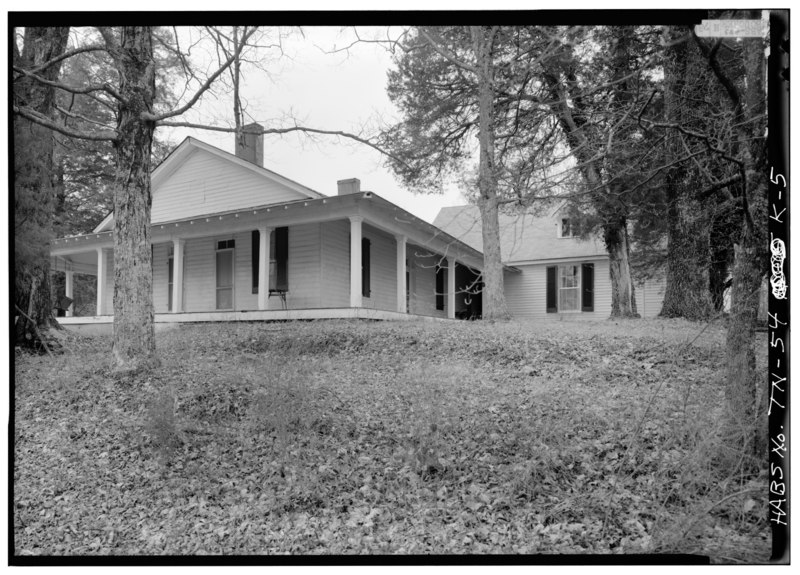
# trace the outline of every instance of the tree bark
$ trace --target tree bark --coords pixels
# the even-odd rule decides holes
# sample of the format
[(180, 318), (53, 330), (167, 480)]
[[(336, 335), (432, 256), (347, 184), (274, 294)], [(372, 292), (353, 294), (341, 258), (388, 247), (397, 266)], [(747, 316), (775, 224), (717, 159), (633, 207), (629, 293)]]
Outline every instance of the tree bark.
[[(727, 365), (726, 370), (728, 385), (726, 396), (728, 407), (728, 422), (731, 429), (742, 432), (731, 437), (743, 455), (750, 454), (761, 460), (767, 453), (766, 397), (768, 381), (764, 372), (757, 372), (755, 358), (756, 326), (759, 303), (759, 292), (763, 276), (769, 268), (767, 224), (768, 220), (766, 144), (766, 106), (764, 40), (760, 38), (742, 40), (746, 86), (739, 102), (736, 124), (736, 137), (743, 143), (740, 154), (745, 172), (742, 208), (743, 222), (741, 239), (735, 252), (729, 323), (726, 342)], [(751, 17), (761, 17), (757, 10)]]
[[(702, 204), (693, 197), (695, 178), (686, 177), (696, 172), (682, 165), (671, 168), (666, 176), (667, 212), (667, 268), (665, 294), (660, 315), (664, 317), (682, 317), (692, 320), (703, 320), (710, 316), (713, 308), (709, 291), (710, 245), (710, 230)], [(689, 52), (683, 28), (669, 27), (665, 32), (665, 42), (668, 47), (665, 52), (664, 81), (664, 107), (666, 122), (677, 125), (685, 125), (684, 99), (686, 87)], [(673, 161), (684, 154), (676, 133), (670, 133), (666, 148), (668, 161)]]
[(503, 268), (501, 255), (497, 187), (497, 176), (495, 172), (494, 92), (493, 87), (494, 69), (492, 51), (494, 30), (485, 31), (483, 27), (475, 26), (471, 28), (476, 63), (479, 104), (479, 143), (480, 147), (478, 184), (479, 190), (478, 206), (481, 213), (484, 260), (483, 281), (484, 285), (482, 299), (483, 319), (494, 320), (505, 320), (510, 318), (505, 298)]
[(640, 317), (637, 311), (633, 282), (630, 270), (630, 245), (625, 218), (621, 218), (603, 225), (604, 240), (609, 258), (609, 271), (612, 287), (611, 317), (626, 317), (631, 318)]
[[(52, 221), (55, 203), (54, 192), (54, 138), (50, 131), (25, 119), (14, 116), (15, 232), (15, 302), (20, 309), (29, 309), (30, 320), (20, 320), (14, 325), (17, 343), (34, 343), (49, 327), (59, 327), (54, 317), (50, 291), (50, 268), (49, 243), (52, 233)], [(25, 29), (22, 52), (14, 51), (15, 65), (34, 68), (64, 53), (67, 46), (69, 28), (47, 27), (43, 28), (31, 27)], [(47, 118), (53, 115), (55, 100), (54, 88), (25, 77), (14, 81), (14, 100), (33, 109)], [(61, 66), (59, 62), (46, 68), (39, 74), (50, 82), (58, 79)]]
[(155, 94), (155, 63), (153, 57), (152, 30), (148, 27), (124, 27), (121, 39), (113, 54), (120, 72), (120, 94), (124, 101), (119, 105), (117, 131), (118, 136), (114, 143), (117, 167), (114, 186), (114, 305), (113, 354), (118, 371), (134, 371), (155, 367), (159, 363), (156, 355), (152, 295), (152, 278), (150, 225), (151, 215), (151, 152), (155, 123), (141, 119), (145, 113), (152, 114)]

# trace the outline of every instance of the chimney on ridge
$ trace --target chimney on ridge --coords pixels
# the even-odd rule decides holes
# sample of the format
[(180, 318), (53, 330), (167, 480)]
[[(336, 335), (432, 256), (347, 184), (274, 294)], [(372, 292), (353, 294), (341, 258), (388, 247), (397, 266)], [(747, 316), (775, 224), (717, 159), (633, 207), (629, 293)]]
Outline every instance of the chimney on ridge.
[(242, 133), (236, 135), (235, 155), (240, 158), (248, 161), (262, 167), (264, 154), (263, 145), (263, 126), (255, 122), (242, 127)]
[(338, 195), (343, 195), (355, 193), (360, 193), (360, 180), (356, 178), (352, 178), (350, 179), (337, 181), (338, 191)]

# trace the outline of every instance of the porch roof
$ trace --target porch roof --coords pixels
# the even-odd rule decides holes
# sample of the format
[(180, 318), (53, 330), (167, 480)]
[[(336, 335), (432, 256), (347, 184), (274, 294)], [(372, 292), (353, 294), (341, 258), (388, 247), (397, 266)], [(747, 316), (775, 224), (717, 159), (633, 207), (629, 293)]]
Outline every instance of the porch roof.
[[(359, 192), (350, 194), (295, 200), (279, 204), (262, 205), (158, 223), (151, 225), (151, 242), (158, 243), (178, 238), (192, 238), (255, 229), (264, 225), (272, 227), (327, 221), (355, 216), (363, 217), (365, 223), (394, 235), (405, 235), (408, 241), (449, 257), (454, 257), (462, 263), (479, 270), (483, 268), (483, 257), (482, 252), (387, 200), (372, 192)], [(51, 243), (51, 256), (58, 257), (70, 256), (70, 260), (79, 261), (78, 254), (92, 252), (99, 248), (113, 248), (113, 230), (54, 239)]]

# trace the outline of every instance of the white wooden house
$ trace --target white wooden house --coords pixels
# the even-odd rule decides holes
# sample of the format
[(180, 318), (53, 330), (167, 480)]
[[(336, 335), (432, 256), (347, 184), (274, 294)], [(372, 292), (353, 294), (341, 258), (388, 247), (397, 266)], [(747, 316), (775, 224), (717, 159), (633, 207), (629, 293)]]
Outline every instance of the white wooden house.
[[(338, 195), (326, 196), (264, 168), (262, 136), (248, 135), (233, 155), (193, 138), (186, 138), (152, 173), (153, 298), (156, 323), (207, 321), (365, 317), (391, 319), (417, 316), (455, 318), (459, 309), (475, 304), (457, 288), (472, 284), (483, 266), (482, 253), (373, 193), (361, 190), (359, 179), (338, 181)], [(65, 324), (109, 323), (113, 322), (113, 214), (109, 214), (92, 233), (53, 240), (51, 247), (53, 269), (66, 271), (66, 296), (71, 298), (74, 272), (97, 276), (96, 316), (58, 318)]]
[[(505, 267), (504, 276), (506, 300), (510, 314), (515, 318), (540, 319), (607, 319), (611, 312), (611, 287), (608, 256), (601, 240), (597, 238), (582, 240), (573, 233), (569, 220), (557, 207), (544, 216), (535, 216), (529, 213), (517, 214), (500, 213), (501, 255)], [(468, 205), (442, 208), (433, 224), (479, 251), (483, 250), (481, 220), (477, 206)], [(660, 313), (665, 284), (663, 279), (645, 281), (636, 286), (637, 311), (644, 317), (654, 317)]]

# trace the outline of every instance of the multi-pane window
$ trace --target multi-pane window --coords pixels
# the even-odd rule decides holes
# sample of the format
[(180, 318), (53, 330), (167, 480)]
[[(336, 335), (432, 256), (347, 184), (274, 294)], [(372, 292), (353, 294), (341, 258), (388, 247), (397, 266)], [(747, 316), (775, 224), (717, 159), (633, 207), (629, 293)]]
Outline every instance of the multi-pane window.
[(594, 312), (594, 263), (582, 263), (580, 264), (564, 264), (556, 266), (548, 266), (546, 270), (546, 309), (547, 313), (572, 312), (578, 311), (589, 312)]
[(576, 265), (561, 265), (559, 269), (559, 311), (578, 311), (580, 308), (580, 267)]

